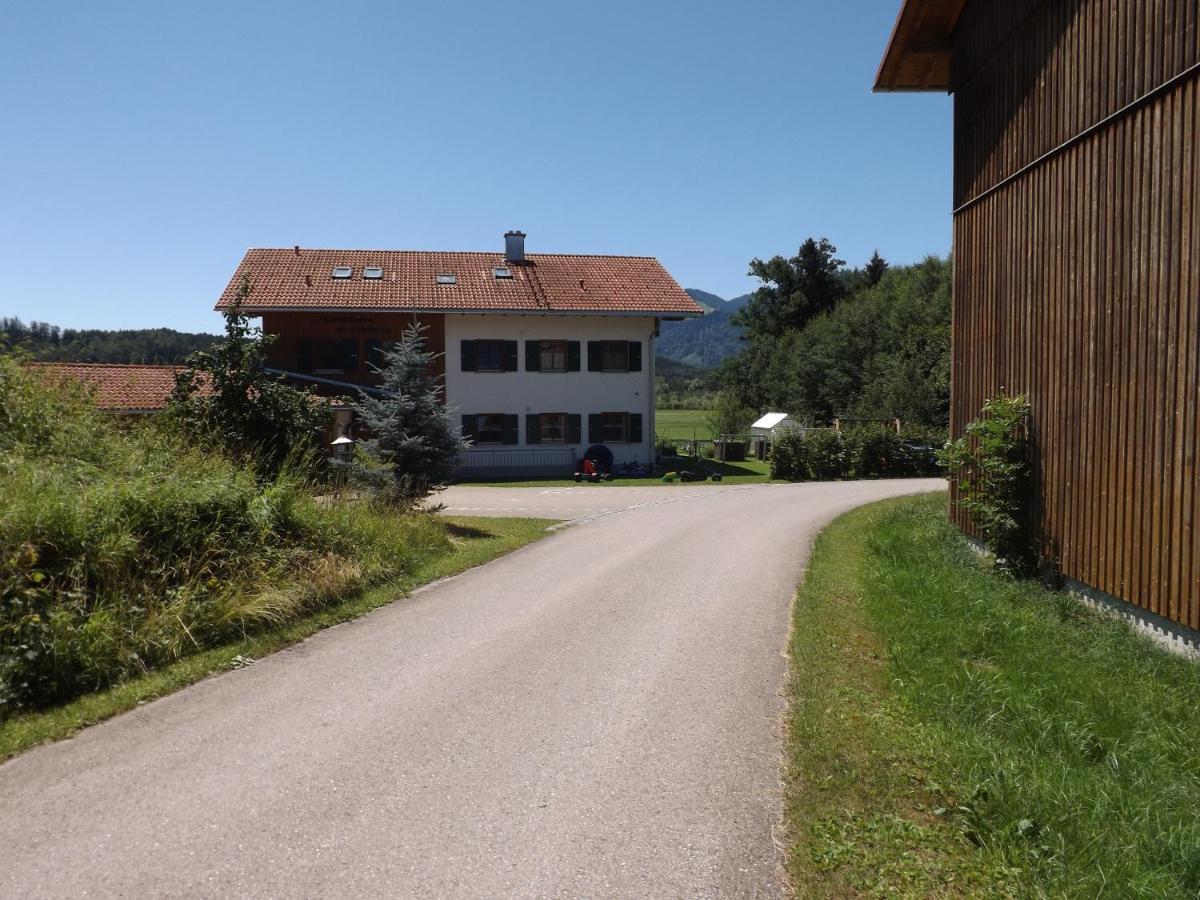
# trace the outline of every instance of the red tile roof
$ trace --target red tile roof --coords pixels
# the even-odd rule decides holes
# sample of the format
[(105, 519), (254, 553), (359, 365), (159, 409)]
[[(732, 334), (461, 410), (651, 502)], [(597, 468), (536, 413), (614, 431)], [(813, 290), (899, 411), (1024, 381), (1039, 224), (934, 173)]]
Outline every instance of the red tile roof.
[[(52, 379), (67, 378), (81, 382), (91, 389), (98, 409), (105, 412), (148, 413), (164, 410), (174, 387), (176, 374), (186, 367), (179, 365), (154, 365), (91, 363), (26, 363), (27, 367)], [(341, 396), (314, 396), (312, 402), (327, 405), (331, 408), (347, 408), (354, 402)], [(211, 394), (211, 388), (202, 382), (199, 389), (200, 396)], [(347, 385), (347, 391), (352, 392), (353, 386)], [(357, 398), (357, 394), (349, 393), (352, 398)]]
[(29, 367), (52, 378), (68, 378), (82, 382), (93, 389), (97, 407), (103, 411), (116, 412), (152, 412), (164, 409), (175, 382), (175, 374), (184, 367), (165, 365), (139, 365), (96, 363), (30, 363)]
[[(690, 298), (655, 258), (643, 257), (542, 254), (527, 255), (525, 264), (507, 264), (502, 253), (338, 250), (300, 249), (298, 253), (293, 249), (249, 249), (216, 306), (222, 310), (234, 300), (245, 275), (250, 278), (252, 291), (245, 305), (247, 311), (276, 310), (380, 310), (568, 312), (604, 314), (641, 314), (672, 318), (703, 315), (703, 309)], [(352, 266), (353, 276), (345, 281), (331, 278), (335, 266)], [(382, 267), (383, 279), (363, 279), (364, 267)], [(454, 274), (456, 284), (436, 284), (435, 275)], [(512, 279), (497, 279), (493, 273), (494, 268), (509, 268)]]

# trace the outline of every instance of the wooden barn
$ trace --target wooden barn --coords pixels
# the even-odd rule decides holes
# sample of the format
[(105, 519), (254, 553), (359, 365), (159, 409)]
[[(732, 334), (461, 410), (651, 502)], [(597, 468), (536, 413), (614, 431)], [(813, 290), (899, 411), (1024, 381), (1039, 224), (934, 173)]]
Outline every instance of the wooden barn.
[(1196, 142), (1200, 120), (1200, 2), (1190, 0), (906, 0), (878, 75), (877, 91), (948, 91), (954, 96), (954, 280), (952, 431), (959, 435), (990, 395), (1027, 392), (1032, 402), (1038, 486), (1036, 512), (1043, 558), (1056, 561), (1066, 578), (1194, 629), (1200, 628), (1200, 491), (1197, 484), (1197, 445), (1200, 441), (1200, 159)]

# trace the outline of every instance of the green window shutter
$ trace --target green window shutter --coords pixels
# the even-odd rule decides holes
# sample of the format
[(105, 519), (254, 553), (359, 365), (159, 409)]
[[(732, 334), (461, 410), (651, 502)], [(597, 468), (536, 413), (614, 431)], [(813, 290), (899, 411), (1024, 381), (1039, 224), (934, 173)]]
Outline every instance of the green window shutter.
[(589, 414), (588, 419), (588, 442), (593, 444), (602, 443), (602, 416), (599, 414)]
[(462, 415), (462, 431), (463, 437), (474, 442), (476, 431), (477, 415)]
[(602, 371), (603, 367), (602, 344), (598, 341), (587, 341), (587, 360), (588, 371)]
[(541, 443), (541, 426), (539, 414), (526, 414), (526, 444), (537, 444)]
[(581, 368), (581, 347), (579, 341), (568, 341), (568, 364), (567, 369), (571, 372), (578, 372)]
[(518, 341), (504, 341), (502, 352), (502, 371), (507, 372), (513, 372), (518, 371)]
[(628, 370), (631, 372), (640, 372), (642, 368), (642, 345), (640, 341), (629, 342), (628, 349)]
[(582, 442), (581, 431), (581, 414), (568, 414), (568, 444), (578, 444)]
[(472, 372), (476, 370), (475, 341), (463, 340), (461, 343), (461, 371), (466, 372)]
[(642, 414), (635, 413), (629, 415), (629, 441), (632, 443), (639, 443), (643, 440)]
[(503, 432), (502, 443), (506, 445), (514, 445), (519, 443), (518, 432), (518, 415), (504, 415), (504, 428)]
[(540, 341), (533, 341), (527, 340), (525, 343), (525, 370), (528, 372), (536, 372), (540, 371)]

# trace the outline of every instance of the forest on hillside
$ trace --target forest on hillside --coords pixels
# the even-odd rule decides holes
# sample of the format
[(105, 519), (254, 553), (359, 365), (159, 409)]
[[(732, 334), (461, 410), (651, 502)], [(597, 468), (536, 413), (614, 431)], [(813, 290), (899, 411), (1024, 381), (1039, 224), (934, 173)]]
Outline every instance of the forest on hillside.
[(750, 272), (764, 282), (732, 320), (743, 332), (741, 352), (722, 363), (717, 376), (722, 389), (718, 404), (738, 421), (768, 410), (786, 411), (801, 420), (822, 426), (835, 416), (896, 417), (917, 426), (943, 428), (949, 423), (951, 262), (933, 255), (914, 265), (892, 267), (877, 253), (863, 268), (849, 268), (826, 238), (805, 240), (794, 257), (751, 261)]
[(183, 363), (192, 352), (206, 348), (219, 339), (213, 334), (181, 332), (166, 328), (115, 330), (64, 328), (36, 321), (26, 324), (19, 318), (0, 318), (0, 350), (19, 350), (38, 361), (158, 364)]

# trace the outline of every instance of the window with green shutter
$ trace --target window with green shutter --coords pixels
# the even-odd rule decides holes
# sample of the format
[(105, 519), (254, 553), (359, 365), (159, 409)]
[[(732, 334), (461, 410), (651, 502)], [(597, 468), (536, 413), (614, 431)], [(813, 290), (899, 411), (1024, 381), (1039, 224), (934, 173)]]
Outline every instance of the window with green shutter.
[(637, 341), (588, 341), (588, 371), (594, 371), (614, 373), (629, 372), (639, 372), (642, 368), (642, 344)]
[(491, 413), (468, 415), (463, 417), (463, 434), (472, 439), (474, 445), (513, 445), (518, 443), (518, 415)]
[(471, 372), (514, 372), (519, 370), (517, 362), (518, 348), (518, 341), (490, 340), (461, 341), (461, 355), (462, 371)]

